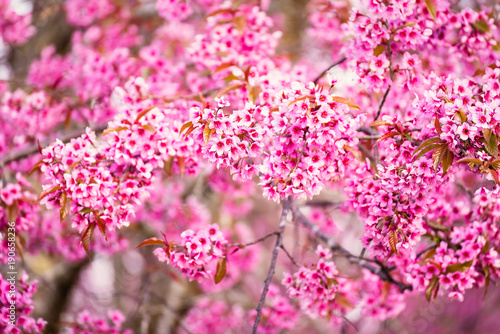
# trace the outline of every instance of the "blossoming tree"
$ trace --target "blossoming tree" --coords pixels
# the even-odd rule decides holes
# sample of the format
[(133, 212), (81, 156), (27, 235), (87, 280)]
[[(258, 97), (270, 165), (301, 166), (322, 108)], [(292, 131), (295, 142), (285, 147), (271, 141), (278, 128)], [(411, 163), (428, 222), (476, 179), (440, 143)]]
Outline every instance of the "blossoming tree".
[[(2, 264), (0, 329), (6, 333), (141, 333), (156, 332), (207, 333), (356, 332), (421, 332), (405, 323), (404, 312), (424, 303), (460, 303), (468, 290), (478, 290), (486, 298), (495, 298), (494, 283), (500, 278), (500, 154), (500, 15), (496, 1), (402, 0), (312, 0), (291, 5), (288, 1), (148, 0), (75, 0), (26, 3), (12, 0), (0, 0), (0, 38), (5, 45), (4, 78), (0, 83), (0, 260)], [(30, 63), (16, 61), (27, 49), (34, 53)], [(15, 264), (16, 277), (8, 281), (9, 266)]]

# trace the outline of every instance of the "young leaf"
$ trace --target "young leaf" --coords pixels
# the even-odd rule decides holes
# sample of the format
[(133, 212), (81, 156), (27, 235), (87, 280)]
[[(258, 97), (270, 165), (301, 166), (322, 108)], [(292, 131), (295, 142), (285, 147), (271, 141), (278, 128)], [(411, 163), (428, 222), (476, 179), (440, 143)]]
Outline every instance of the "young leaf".
[(439, 119), (437, 115), (436, 116), (434, 122), (434, 126), (436, 131), (438, 135), (441, 135), (442, 131), (441, 125)]
[(393, 230), (389, 232), (389, 245), (390, 243), (391, 250), (393, 253), (398, 254), (398, 251), (396, 246), (398, 241), (398, 239), (396, 231)]
[(104, 136), (112, 132), (118, 132), (128, 129), (128, 127), (122, 126), (123, 127), (109, 128), (103, 131), (102, 135)]
[[(438, 137), (435, 137), (424, 140), (415, 150), (414, 149), (413, 155), (416, 155), (418, 151), (422, 150), (426, 147), (433, 144), (440, 142), (442, 143), (442, 140)], [(417, 157), (416, 159), (418, 159)]]
[(473, 23), (472, 24), (472, 25), (475, 29), (484, 34), (485, 33), (490, 32), (490, 29), (487, 22), (483, 19), (481, 19)]
[(470, 260), (470, 261), (463, 263), (458, 263), (452, 264), (447, 266), (446, 271), (446, 273), (450, 273), (457, 272), (457, 271), (464, 272), (466, 271), (472, 266), (473, 260)]
[(437, 169), (442, 160), (444, 153), (445, 149), (446, 149), (445, 145), (438, 145), (440, 146), (436, 147), (432, 154), (432, 157), (434, 170), (438, 170)]
[(492, 134), (489, 140), (487, 142), (486, 138), (484, 138), (485, 148), (488, 153), (496, 158), (498, 157), (498, 145), (497, 138), (495, 134)]
[(191, 121), (189, 121), (182, 125), (181, 130), (180, 128), (179, 135), (180, 135), (187, 129), (193, 126), (193, 122)]
[(165, 242), (165, 241), (158, 239), (160, 238), (153, 237), (148, 239), (147, 239), (142, 242), (137, 246), (135, 247), (138, 248), (143, 246), (154, 245), (164, 245), (168, 247), (168, 246)]
[(488, 142), (490, 141), (492, 133), (492, 130), (487, 128), (482, 128), (482, 131), (485, 141)]
[(39, 139), (37, 139), (37, 143), (39, 152), (42, 156), (43, 154), (42, 153), (42, 149)]
[(385, 52), (385, 51), (387, 47), (385, 45), (381, 44), (379, 45), (378, 46), (374, 48), (373, 53), (374, 56), (377, 57), (384, 52)]
[(233, 83), (221, 89), (215, 94), (214, 98), (219, 98), (224, 95), (233, 90), (243, 87), (245, 85), (242, 83)]
[(172, 175), (172, 171), (174, 159), (174, 156), (170, 156), (168, 161), (164, 161), (164, 169), (167, 175), (170, 176)]
[(387, 140), (385, 139), (391, 138), (397, 135), (399, 135), (399, 132), (395, 131), (391, 131), (384, 134), (378, 138), (375, 144), (377, 144), (382, 141)]
[(60, 189), (62, 187), (58, 186), (55, 186), (42, 192), (38, 198), (37, 201), (41, 201), (43, 198), (52, 193)]
[(70, 207), (70, 198), (69, 200), (65, 191), (64, 190), (61, 194), (60, 201), (60, 221), (62, 221), (66, 218), (69, 213)]
[(177, 156), (177, 160), (179, 168), (181, 175), (181, 177), (183, 177), (185, 169), (185, 157), (183, 157)]
[[(442, 143), (434, 143), (436, 144), (431, 144), (427, 146), (422, 150), (414, 157), (414, 161), (418, 160), (421, 157), (427, 153), (437, 148), (442, 146)], [(415, 155), (415, 152), (414, 153)]]
[(137, 116), (134, 122), (135, 123), (136, 123), (149, 112), (155, 108), (156, 108), (156, 106), (152, 106), (152, 107), (146, 109), (140, 112)]
[(216, 285), (217, 284), (220, 283), (225, 276), (226, 275), (227, 265), (227, 258), (225, 257), (221, 258), (219, 258), (217, 265), (216, 272), (214, 277), (214, 281)]
[(102, 219), (97, 212), (94, 212), (95, 217), (97, 222), (98, 227), (101, 233), (105, 239), (107, 241), (108, 241), (106, 233), (106, 229), (104, 221)]
[(494, 180), (499, 186), (500, 184), (500, 179), (499, 172), (495, 170), (490, 170), (492, 169), (488, 170), (490, 174)]
[(203, 137), (205, 145), (209, 145), (208, 144), (210, 138), (211, 132), (210, 126), (209, 128), (209, 123), (206, 123), (204, 129), (203, 133)]
[(434, 0), (425, 0), (425, 3), (429, 11), (429, 12), (435, 21), (437, 13), (436, 4)]
[(465, 157), (455, 161), (458, 163), (466, 162), (467, 163), (471, 163), (479, 165), (482, 165), (483, 163), (482, 161), (476, 158), (469, 157)]
[(446, 175), (449, 169), (452, 165), (453, 164), (454, 156), (453, 152), (446, 148), (443, 154), (443, 157), (441, 163), (442, 163), (443, 171), (443, 175)]
[(394, 125), (393, 124), (386, 121), (382, 119), (379, 119), (369, 124), (369, 127), (388, 126)]
[(43, 159), (39, 161), (32, 167), (32, 168), (29, 173), (29, 175), (32, 175), (35, 171), (39, 170), (41, 166), (44, 162), (44, 159)]
[(90, 261), (90, 256), (89, 249), (91, 238), (92, 238), (95, 227), (95, 224), (88, 224), (82, 236), (81, 242), (84, 248), (89, 259)]
[(361, 110), (360, 108), (352, 99), (338, 96), (334, 96), (332, 100), (340, 103), (345, 104), (351, 108), (351, 109), (360, 110)]
[(434, 295), (433, 292), (437, 287), (439, 290), (438, 284), (439, 280), (437, 276), (434, 276), (429, 283), (429, 284), (425, 292), (426, 299), (430, 302), (433, 295)]

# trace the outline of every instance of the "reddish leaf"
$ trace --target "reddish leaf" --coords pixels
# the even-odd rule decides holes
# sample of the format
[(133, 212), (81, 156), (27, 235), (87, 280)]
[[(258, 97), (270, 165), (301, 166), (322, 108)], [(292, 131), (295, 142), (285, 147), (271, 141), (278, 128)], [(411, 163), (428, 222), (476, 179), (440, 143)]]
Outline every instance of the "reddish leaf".
[(225, 276), (226, 275), (227, 265), (227, 259), (228, 258), (224, 257), (218, 260), (216, 271), (214, 278), (214, 280), (215, 284), (216, 284), (220, 283)]
[(185, 139), (190, 134), (196, 129), (194, 126), (191, 126), (185, 133), (183, 138)]
[[(437, 143), (441, 144), (443, 143), (441, 139), (438, 137), (434, 137), (423, 141), (418, 147), (414, 150), (413, 155), (416, 155), (417, 153), (430, 145), (437, 144)], [(418, 158), (419, 157), (415, 158), (418, 159)]]
[(441, 135), (442, 131), (441, 124), (440, 124), (438, 116), (436, 115), (434, 122), (435, 129), (438, 135)]
[(105, 130), (102, 134), (103, 136), (108, 134), (112, 132), (118, 132), (128, 129), (128, 127), (123, 126), (121, 127), (109, 128)]
[(168, 161), (164, 161), (164, 169), (167, 175), (170, 176), (172, 175), (172, 171), (174, 159), (174, 156), (170, 156), (170, 157)]
[(500, 181), (499, 172), (495, 170), (490, 170), (492, 169), (488, 170), (495, 182), (499, 185), (500, 185)]
[(363, 161), (360, 156), (358, 151), (352, 147), (348, 145), (344, 145), (343, 148), (347, 151), (352, 153), (357, 160), (362, 162)]
[(37, 143), (39, 152), (42, 156), (43, 155), (42, 152), (42, 147), (41, 147), (39, 139), (37, 139)]
[(457, 271), (464, 272), (468, 270), (472, 266), (473, 260), (470, 260), (470, 261), (463, 263), (458, 263), (452, 264), (447, 266), (446, 271), (446, 273), (450, 273), (457, 272)]
[(391, 131), (384, 134), (377, 139), (376, 144), (389, 138), (391, 138), (397, 135), (399, 135), (399, 132), (395, 131)]
[(377, 57), (384, 52), (385, 52), (385, 51), (387, 47), (385, 45), (381, 44), (379, 45), (378, 46), (374, 48), (373, 53), (374, 56)]
[(179, 135), (180, 135), (187, 129), (193, 126), (193, 122), (191, 121), (189, 121), (182, 125), (181, 130), (180, 128)]
[(32, 167), (32, 168), (29, 173), (29, 175), (32, 175), (35, 171), (39, 170), (42, 164), (44, 164), (44, 159), (43, 159), (39, 161)]
[(430, 302), (435, 293), (433, 293), (436, 288), (439, 289), (438, 282), (439, 284), (439, 280), (437, 276), (434, 276), (429, 283), (429, 284), (425, 292), (426, 299)]
[(333, 99), (335, 101), (340, 103), (345, 104), (351, 108), (351, 109), (360, 110), (361, 110), (360, 108), (352, 99), (338, 96), (334, 96)]
[(81, 242), (84, 248), (89, 259), (90, 261), (90, 256), (89, 249), (91, 238), (92, 238), (95, 227), (95, 224), (88, 224), (82, 236)]
[(15, 200), (12, 205), (7, 206), (6, 211), (7, 220), (10, 222), (15, 222), (17, 218), (19, 213), (18, 202), (19, 201)]
[(107, 241), (108, 241), (106, 233), (106, 229), (105, 224), (101, 217), (100, 217), (98, 212), (94, 212), (94, 213), (97, 223), (99, 230), (105, 239)]
[(443, 154), (442, 162), (443, 171), (443, 175), (446, 175), (449, 169), (452, 165), (453, 164), (454, 156), (453, 152), (448, 149), (447, 148)]
[(397, 232), (396, 232), (392, 230), (392, 231), (389, 232), (389, 242), (391, 249), (392, 252), (396, 254), (398, 254), (398, 251), (396, 246), (398, 241)]
[(60, 201), (60, 221), (62, 221), (68, 216), (70, 209), (70, 200), (67, 196), (66, 192), (64, 190), (61, 194)]
[(140, 112), (136, 118), (134, 122), (135, 123), (136, 123), (149, 112), (155, 108), (156, 108), (156, 106), (152, 106), (152, 107), (146, 109)]
[(312, 99), (315, 97), (312, 95), (306, 95), (295, 99), (288, 104), (288, 108), (289, 107), (294, 104), (300, 101), (302, 101), (306, 99)]
[(219, 98), (224, 95), (233, 90), (235, 90), (244, 86), (244, 84), (242, 83), (233, 83), (221, 89), (215, 94), (214, 98)]
[(62, 187), (58, 186), (55, 186), (42, 192), (38, 198), (37, 201), (41, 201), (43, 198), (52, 193), (60, 189)]
[(498, 157), (498, 144), (496, 135), (492, 134), (490, 137), (490, 138), (487, 142), (486, 138), (484, 138), (485, 148), (488, 153), (496, 158)]
[(442, 160), (446, 147), (445, 145), (438, 145), (440, 146), (436, 147), (432, 154), (432, 157), (434, 170), (438, 170), (437, 169)]
[(425, 0), (425, 3), (429, 11), (429, 12), (435, 21), (437, 13), (436, 4), (434, 0)]
[(369, 124), (370, 127), (387, 126), (392, 126), (393, 124), (386, 121), (382, 119), (379, 119)]
[(414, 158), (415, 162), (417, 160), (424, 155), (429, 152), (437, 148), (438, 147), (442, 146), (442, 143), (435, 143), (437, 144), (432, 144), (427, 146), (417, 154)]
[(153, 237), (148, 239), (147, 239), (140, 243), (136, 248), (143, 247), (141, 246), (158, 245), (165, 245), (168, 249), (168, 245), (165, 242), (165, 241), (158, 239), (160, 238)]
[(203, 137), (205, 145), (209, 145), (208, 144), (210, 138), (211, 132), (212, 134), (210, 127), (209, 128), (209, 123), (206, 123), (204, 129), (203, 133)]
[(15, 244), (16, 250), (19, 255), (24, 262), (24, 254), (22, 245), (26, 243), (25, 242), (23, 238), (20, 235), (16, 234)]
[(471, 163), (479, 165), (482, 165), (483, 163), (482, 161), (476, 158), (469, 157), (465, 157), (456, 161), (456, 163), (463, 163), (461, 162)]
[(181, 175), (181, 178), (184, 174), (185, 168), (185, 157), (181, 157), (177, 156), (177, 160)]

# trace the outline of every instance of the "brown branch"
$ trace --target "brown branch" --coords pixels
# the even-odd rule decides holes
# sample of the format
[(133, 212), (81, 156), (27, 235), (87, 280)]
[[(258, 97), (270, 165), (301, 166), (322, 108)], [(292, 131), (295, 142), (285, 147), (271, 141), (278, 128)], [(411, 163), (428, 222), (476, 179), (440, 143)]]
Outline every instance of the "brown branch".
[[(39, 151), (37, 143), (33, 145), (17, 150), (11, 152), (0, 158), (0, 168), (14, 161), (17, 161), (28, 157), (35, 154)], [(59, 139), (65, 143), (70, 141), (72, 139), (80, 136), (85, 134), (85, 130), (78, 130), (67, 133), (57, 139)], [(108, 123), (99, 125), (92, 129), (92, 130), (98, 134), (102, 133), (108, 126)], [(46, 147), (56, 140), (52, 139), (50, 140), (46, 140), (40, 143), (41, 147)]]
[(281, 246), (282, 245), (283, 233), (287, 216), (290, 210), (291, 204), (291, 199), (289, 198), (283, 201), (282, 207), (283, 207), (278, 230), (276, 243), (273, 251), (271, 263), (261, 296), (258, 306), (256, 310), (257, 312), (252, 332), (254, 334), (256, 334), (262, 311), (268, 290), (275, 269), (278, 253)]
[(378, 119), (379, 117), (384, 104), (385, 104), (387, 96), (391, 89), (391, 85), (389, 85), (385, 93), (384, 94), (380, 104), (376, 115), (374, 119), (374, 121)]
[(254, 241), (243, 244), (239, 243), (235, 243), (227, 245), (228, 248), (233, 247), (237, 247), (242, 248), (262, 242), (272, 236), (277, 235), (278, 235), (279, 232), (275, 231), (275, 232), (270, 233)]
[[(406, 290), (412, 290), (412, 286), (395, 280), (389, 273), (388, 268), (386, 268), (384, 264), (378, 261), (372, 259), (362, 258), (354, 255), (335, 242), (319, 229), (319, 227), (311, 222), (296, 208), (292, 206), (291, 209), (294, 219), (307, 228), (319, 239), (326, 243), (331, 250), (339, 253), (348, 259), (352, 263), (354, 263), (368, 270), (379, 277), (383, 280), (394, 284), (403, 292)], [(368, 262), (376, 264), (381, 268), (376, 268)]]
[(347, 59), (345, 56), (338, 61), (333, 64), (329, 67), (323, 71), (313, 80), (314, 84), (317, 84), (318, 82), (328, 71), (336, 66), (341, 64), (347, 60)]

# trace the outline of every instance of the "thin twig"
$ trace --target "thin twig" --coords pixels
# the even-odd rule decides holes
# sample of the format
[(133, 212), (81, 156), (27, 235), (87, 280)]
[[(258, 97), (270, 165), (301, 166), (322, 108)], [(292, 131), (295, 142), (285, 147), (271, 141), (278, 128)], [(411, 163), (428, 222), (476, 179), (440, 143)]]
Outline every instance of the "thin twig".
[(389, 92), (390, 92), (392, 86), (390, 84), (384, 94), (380, 104), (376, 115), (374, 119), (374, 121), (378, 119), (380, 115), (380, 114)]
[(303, 203), (304, 206), (316, 207), (320, 207), (323, 208), (330, 207), (334, 209), (336, 209), (340, 208), (343, 204), (343, 202), (337, 202), (326, 200), (309, 200)]
[(243, 244), (239, 243), (235, 243), (227, 245), (228, 248), (233, 247), (237, 247), (241, 248), (255, 244), (262, 242), (270, 237), (278, 234), (280, 232), (275, 231), (275, 232), (270, 233), (254, 241)]
[(295, 266), (300, 267), (301, 265), (297, 263), (293, 257), (291, 255), (286, 249), (284, 246), (285, 245), (281, 245), (280, 247), (285, 253), (291, 261)]
[[(412, 286), (395, 280), (389, 273), (384, 264), (379, 261), (359, 257), (354, 255), (335, 242), (319, 229), (319, 227), (311, 222), (296, 208), (293, 205), (291, 208), (294, 219), (306, 227), (321, 240), (326, 243), (331, 250), (339, 253), (348, 259), (352, 263), (354, 263), (368, 270), (379, 277), (383, 280), (395, 284), (400, 290), (402, 292), (406, 290), (412, 290)], [(368, 262), (376, 263), (381, 268), (376, 268)]]
[(289, 198), (284, 200), (282, 206), (283, 208), (279, 226), (277, 238), (275, 246), (273, 251), (271, 263), (261, 296), (258, 306), (256, 310), (257, 312), (254, 324), (252, 333), (256, 334), (262, 311), (268, 290), (275, 268), (278, 254), (280, 247), (282, 243), (284, 229), (287, 216), (291, 206), (291, 199)]
[(331, 69), (336, 66), (346, 61), (347, 59), (345, 56), (338, 61), (333, 64), (318, 75), (314, 80), (314, 84), (317, 84), (320, 79)]
[[(11, 152), (4, 156), (0, 158), (0, 167), (5, 166), (6, 164), (26, 158), (38, 152), (39, 151), (38, 144), (33, 144), (33, 145), (17, 150)], [(84, 134), (85, 134), (85, 130), (78, 130), (67, 133), (58, 138), (64, 143), (69, 142), (72, 138), (76, 138)], [(92, 129), (92, 130), (98, 134), (103, 132), (108, 126), (106, 122), (106, 124), (102, 124)], [(41, 146), (44, 147), (49, 145), (56, 140), (52, 139), (50, 140), (46, 140), (40, 143)]]

